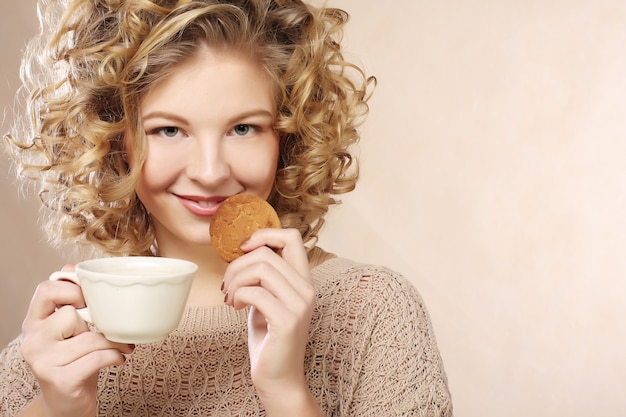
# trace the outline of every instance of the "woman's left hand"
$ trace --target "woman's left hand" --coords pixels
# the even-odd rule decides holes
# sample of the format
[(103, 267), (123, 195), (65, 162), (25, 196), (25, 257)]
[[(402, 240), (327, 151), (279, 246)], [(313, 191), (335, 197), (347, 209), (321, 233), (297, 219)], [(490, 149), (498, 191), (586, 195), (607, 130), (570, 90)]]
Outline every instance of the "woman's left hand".
[(304, 359), (311, 318), (316, 298), (306, 250), (299, 232), (294, 229), (264, 229), (255, 233), (242, 247), (246, 254), (232, 262), (227, 268), (224, 279), (225, 303), (237, 309), (252, 306), (248, 320), (249, 334), (249, 345), (252, 379), (261, 398), (278, 398), (296, 390), (308, 390), (304, 373)]

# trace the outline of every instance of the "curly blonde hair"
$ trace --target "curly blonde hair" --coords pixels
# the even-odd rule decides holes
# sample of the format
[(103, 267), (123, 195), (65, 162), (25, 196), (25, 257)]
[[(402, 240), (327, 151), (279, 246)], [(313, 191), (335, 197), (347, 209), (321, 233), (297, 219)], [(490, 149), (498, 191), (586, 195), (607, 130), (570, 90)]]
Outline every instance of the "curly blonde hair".
[[(299, 229), (305, 242), (315, 241), (330, 206), (337, 203), (335, 196), (354, 190), (358, 175), (357, 162), (349, 150), (359, 139), (357, 128), (368, 111), (368, 86), (376, 80), (367, 77), (360, 67), (344, 59), (340, 44), (347, 13), (340, 9), (314, 7), (297, 0), (67, 0), (63, 6), (53, 0), (39, 0), (41, 33), (28, 44), (22, 66), (23, 92), (26, 96), (26, 110), (5, 142), (22, 176), (42, 182), (41, 199), (51, 215), (47, 216), (47, 231), (53, 243), (62, 243), (69, 239), (90, 242), (111, 255), (145, 255), (153, 253), (154, 234), (149, 215), (133, 191), (146, 153), (145, 135), (140, 126), (138, 102), (156, 80), (167, 75), (175, 65), (196, 52), (201, 42), (242, 52), (261, 65), (274, 82), (277, 107), (275, 126), (280, 138), (280, 161), (270, 202), (276, 209), (284, 226)], [(126, 160), (125, 146), (132, 146), (133, 165)]]

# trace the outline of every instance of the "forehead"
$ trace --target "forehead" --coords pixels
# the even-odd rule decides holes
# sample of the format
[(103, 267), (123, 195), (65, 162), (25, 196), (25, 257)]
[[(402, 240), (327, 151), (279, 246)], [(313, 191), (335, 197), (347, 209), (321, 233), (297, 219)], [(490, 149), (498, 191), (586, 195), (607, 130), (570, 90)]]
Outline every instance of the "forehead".
[(188, 128), (207, 128), (224, 129), (234, 122), (239, 121), (247, 114), (265, 114), (275, 119), (277, 113), (275, 96), (270, 78), (260, 65), (243, 55), (227, 50), (206, 47), (171, 68), (167, 75), (155, 82), (144, 95), (140, 101), (139, 112), (140, 124), (148, 120), (158, 121), (157, 115), (164, 116), (169, 120), (176, 119)]
[(213, 97), (220, 101), (227, 101), (237, 96), (258, 102), (271, 101), (273, 108), (275, 91), (272, 78), (259, 63), (244, 54), (224, 48), (216, 48), (203, 45), (192, 55), (180, 62), (170, 66), (164, 75), (151, 84), (143, 95), (141, 101), (142, 105), (166, 94), (170, 102), (177, 98), (189, 100), (200, 96)]

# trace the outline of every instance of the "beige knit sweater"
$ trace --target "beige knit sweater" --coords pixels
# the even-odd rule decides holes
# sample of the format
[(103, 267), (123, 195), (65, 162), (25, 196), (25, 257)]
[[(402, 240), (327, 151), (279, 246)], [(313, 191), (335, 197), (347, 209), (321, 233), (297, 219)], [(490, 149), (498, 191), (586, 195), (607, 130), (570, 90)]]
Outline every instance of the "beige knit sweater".
[[(328, 416), (452, 416), (452, 406), (444, 370), (427, 311), (418, 293), (406, 279), (385, 268), (359, 264), (340, 258), (333, 258), (315, 267), (313, 271), (318, 297), (311, 325), (305, 361), (306, 374), (311, 390)], [(251, 382), (247, 339), (247, 310), (237, 311), (227, 306), (209, 308), (188, 307), (179, 327), (163, 342), (138, 346), (123, 366), (101, 370), (98, 392), (100, 416), (261, 416), (266, 415)], [(38, 384), (19, 353), (20, 336), (0, 354), (0, 416), (12, 416), (38, 393)]]

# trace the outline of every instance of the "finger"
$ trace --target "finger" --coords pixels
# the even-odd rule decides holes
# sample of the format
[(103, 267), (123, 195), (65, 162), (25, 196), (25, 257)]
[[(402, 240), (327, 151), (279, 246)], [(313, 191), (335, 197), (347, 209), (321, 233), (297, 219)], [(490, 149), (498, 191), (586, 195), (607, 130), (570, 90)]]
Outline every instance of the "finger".
[(281, 303), (277, 301), (273, 295), (262, 287), (243, 287), (233, 295), (233, 299), (235, 306), (241, 307), (251, 305), (261, 314), (255, 316), (257, 320), (249, 323), (255, 327), (272, 329), (277, 330), (284, 327), (278, 325), (277, 318), (285, 320), (292, 316), (291, 312)]
[(110, 349), (106, 349), (93, 351), (88, 354), (81, 357), (72, 363), (68, 365), (68, 370), (77, 374), (85, 375), (85, 377), (89, 377), (94, 373), (104, 368), (112, 366), (121, 365), (126, 361), (126, 357), (117, 349), (112, 348)]
[[(258, 239), (257, 235), (257, 240), (250, 243), (250, 247), (254, 248), (252, 251), (237, 259), (230, 264), (224, 276), (224, 289), (228, 288), (230, 277), (236, 277), (240, 271), (256, 263), (266, 262), (272, 264), (282, 275), (286, 277), (292, 286), (300, 291), (302, 289), (307, 291), (312, 279), (304, 246), (302, 246), (292, 252), (300, 251), (302, 255), (291, 256), (288, 254), (279, 256), (266, 245), (267, 239)], [(286, 239), (280, 239), (280, 242), (284, 243)], [(299, 235), (295, 238), (300, 241)], [(299, 264), (294, 267), (294, 263)], [(298, 248), (296, 243), (295, 248)], [(294, 247), (294, 244), (289, 247)]]
[[(273, 262), (262, 259), (257, 260), (258, 254), (255, 254), (246, 260), (239, 263), (231, 270), (227, 270), (225, 276), (226, 294), (225, 303), (239, 308), (243, 306), (234, 304), (234, 297), (240, 289), (248, 287), (262, 287), (280, 301), (287, 304), (301, 302), (301, 297), (295, 286), (291, 284), (291, 281), (302, 281), (302, 278), (297, 278), (287, 279), (286, 274), (294, 275), (296, 272), (292, 270), (288, 271), (283, 271), (290, 268), (283, 266), (281, 271)], [(264, 250), (269, 251), (266, 247)]]
[[(77, 372), (85, 372), (83, 369), (99, 370), (106, 367), (123, 364), (126, 359), (125, 354), (131, 354), (134, 350), (136, 346), (123, 343), (112, 342), (105, 338), (103, 334), (95, 332), (86, 332), (76, 337), (63, 342), (64, 348), (73, 353), (73, 360), (67, 364), (68, 369), (73, 369)], [(88, 371), (85, 375), (91, 375)]]
[(77, 308), (81, 308), (85, 306), (85, 302), (80, 287), (73, 283), (65, 281), (44, 281), (38, 285), (32, 298), (28, 312), (24, 324), (43, 320), (55, 312), (58, 306), (67, 305), (71, 305)]
[(102, 334), (97, 332), (89, 331), (60, 342), (59, 346), (64, 353), (61, 354), (59, 362), (63, 366), (68, 365), (75, 362), (81, 358), (88, 356), (97, 351), (104, 351), (115, 350), (120, 354), (124, 353), (128, 354), (133, 352), (133, 347), (125, 343), (119, 343), (110, 341)]
[(48, 318), (45, 322), (44, 328), (53, 328), (58, 330), (48, 333), (56, 336), (55, 341), (62, 341), (67, 346), (76, 346), (78, 350), (74, 349), (73, 351), (77, 356), (93, 350), (114, 348), (124, 353), (131, 353), (135, 346), (124, 343), (110, 341), (101, 333), (95, 331), (91, 331), (88, 324), (81, 318), (74, 307), (70, 306), (63, 306), (53, 315)]
[(74, 380), (72, 376), (70, 379), (68, 375), (78, 375), (89, 376), (103, 367), (123, 363), (124, 353), (131, 353), (134, 347), (124, 344), (110, 342), (101, 334), (94, 332), (84, 332), (77, 336), (60, 342), (43, 338), (41, 334), (26, 335), (20, 347), (24, 358), (39, 379), (54, 381), (58, 375), (62, 375), (70, 380)]
[(266, 246), (280, 250), (281, 257), (296, 269), (302, 276), (307, 277), (310, 275), (310, 271), (307, 252), (301, 237), (300, 232), (295, 229), (261, 229), (253, 234), (241, 247), (245, 252), (249, 252), (261, 247)]
[[(57, 385), (65, 385), (69, 383), (81, 383), (78, 381), (84, 381), (96, 374), (99, 370), (109, 366), (120, 365), (125, 362), (125, 357), (122, 351), (113, 347), (103, 347), (89, 350), (83, 354), (70, 357), (66, 354), (72, 347), (63, 344), (59, 349), (55, 349), (49, 352), (51, 354), (38, 357), (36, 361), (30, 364), (31, 367), (39, 379)], [(90, 342), (83, 339), (82, 343), (89, 344)]]
[(56, 341), (45, 340), (41, 337), (36, 337), (30, 338), (22, 343), (22, 351), (25, 358), (30, 358), (31, 366), (36, 369), (43, 370), (53, 368), (67, 366), (72, 364), (84, 357), (89, 356), (94, 352), (114, 350), (121, 354), (125, 353), (128, 354), (132, 353), (134, 347), (127, 344), (112, 342), (108, 340), (100, 333), (88, 331), (60, 342)]
[(62, 341), (89, 331), (88, 325), (78, 314), (76, 310), (73, 306), (67, 305), (61, 307), (53, 314), (43, 321), (41, 326), (41, 331), (44, 337), (57, 341)]
[(252, 316), (253, 320), (249, 321), (250, 330), (266, 330), (274, 337), (282, 338), (307, 337), (310, 321), (310, 311), (306, 305), (302, 304), (298, 305), (296, 309), (289, 308), (282, 303), (278, 302), (274, 296), (263, 288), (259, 287), (243, 287), (234, 296), (236, 305), (252, 305), (260, 315)]
[(270, 292), (281, 302), (288, 306), (301, 304), (312, 305), (315, 301), (315, 290), (312, 281), (304, 278), (283, 259), (264, 246), (241, 257), (229, 265), (224, 276), (225, 304), (234, 306), (233, 295), (241, 288), (251, 286), (261, 286)]

